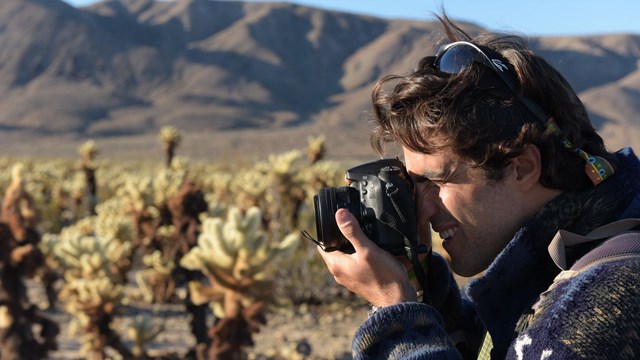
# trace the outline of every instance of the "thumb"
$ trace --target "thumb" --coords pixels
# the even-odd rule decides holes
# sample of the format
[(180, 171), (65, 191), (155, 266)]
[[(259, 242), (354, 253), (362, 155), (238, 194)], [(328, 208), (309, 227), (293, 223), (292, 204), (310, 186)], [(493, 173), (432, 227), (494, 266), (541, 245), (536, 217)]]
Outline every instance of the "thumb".
[(347, 209), (341, 208), (337, 210), (335, 217), (336, 217), (336, 222), (340, 230), (345, 237), (353, 246), (356, 251), (361, 248), (365, 247), (372, 242), (370, 241), (361, 229), (360, 225), (354, 215), (350, 213)]

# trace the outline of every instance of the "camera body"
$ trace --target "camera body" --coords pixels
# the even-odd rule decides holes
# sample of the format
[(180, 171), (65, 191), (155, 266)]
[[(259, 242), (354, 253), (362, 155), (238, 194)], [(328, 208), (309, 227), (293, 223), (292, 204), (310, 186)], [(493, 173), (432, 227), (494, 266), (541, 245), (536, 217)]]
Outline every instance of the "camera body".
[[(398, 159), (382, 159), (353, 167), (346, 172), (346, 177), (350, 182), (349, 186), (327, 188), (321, 189), (314, 198), (317, 238), (317, 243), (326, 251), (337, 250), (351, 254), (354, 250), (348, 240), (341, 233), (335, 220), (335, 214), (339, 208), (346, 208), (356, 217), (364, 233), (381, 248), (395, 255), (406, 255), (408, 243), (417, 244), (418, 232), (415, 205), (414, 186), (402, 162)], [(418, 252), (428, 252), (427, 246), (418, 247)]]

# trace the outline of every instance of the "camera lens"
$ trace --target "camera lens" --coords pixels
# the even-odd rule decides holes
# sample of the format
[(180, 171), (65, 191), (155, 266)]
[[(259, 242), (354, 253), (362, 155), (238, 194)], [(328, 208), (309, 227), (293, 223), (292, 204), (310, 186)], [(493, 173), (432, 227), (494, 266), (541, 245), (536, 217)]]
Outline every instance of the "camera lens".
[(319, 191), (318, 195), (314, 196), (314, 201), (316, 224), (316, 229), (318, 240), (323, 246), (325, 251), (341, 250), (347, 252), (351, 246), (341, 233), (335, 220), (335, 214), (339, 208), (345, 208), (352, 212), (356, 217), (359, 213), (359, 197), (356, 189), (349, 187), (334, 187), (332, 188), (326, 188)]

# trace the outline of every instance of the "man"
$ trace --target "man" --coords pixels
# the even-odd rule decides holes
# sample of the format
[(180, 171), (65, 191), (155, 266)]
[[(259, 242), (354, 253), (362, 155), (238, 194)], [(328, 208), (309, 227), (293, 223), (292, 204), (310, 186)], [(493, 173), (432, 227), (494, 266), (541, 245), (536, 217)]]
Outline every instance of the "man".
[[(372, 136), (372, 145), (381, 153), (385, 143), (395, 141), (402, 145), (407, 170), (414, 180), (421, 238), (430, 243), (428, 222), (443, 240), (443, 246), (450, 257), (451, 270), (465, 277), (485, 273), (467, 284), (461, 299), (455, 284), (440, 281), (438, 285), (429, 284), (424, 297), (441, 300), (421, 303), (401, 261), (377, 247), (364, 235), (355, 217), (343, 208), (336, 211), (336, 223), (355, 249), (353, 254), (319, 251), (337, 282), (373, 304), (375, 310), (355, 334), (352, 351), (355, 359), (376, 358), (457, 358), (474, 356), (496, 359), (640, 358), (640, 257), (630, 256), (591, 264), (580, 272), (563, 272), (564, 281), (553, 281), (561, 271), (547, 249), (559, 229), (582, 235), (615, 220), (640, 217), (640, 162), (629, 148), (610, 154), (590, 123), (584, 107), (565, 79), (553, 67), (527, 49), (522, 39), (512, 36), (485, 35), (472, 39), (446, 17), (440, 19), (450, 42), (433, 57), (425, 57), (409, 76), (387, 76), (379, 81), (372, 95), (377, 124)], [(567, 269), (603, 241), (594, 241), (563, 249)], [(429, 279), (453, 279), (436, 256), (428, 272)], [(467, 334), (483, 336), (475, 342)]]

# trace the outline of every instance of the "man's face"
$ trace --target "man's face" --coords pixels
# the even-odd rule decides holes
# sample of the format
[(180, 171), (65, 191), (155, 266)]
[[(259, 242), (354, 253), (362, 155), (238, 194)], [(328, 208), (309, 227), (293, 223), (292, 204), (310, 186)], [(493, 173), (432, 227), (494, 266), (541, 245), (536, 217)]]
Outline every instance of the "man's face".
[(416, 184), (417, 196), (418, 222), (430, 222), (434, 231), (438, 232), (443, 240), (443, 246), (451, 258), (452, 269), (461, 276), (472, 276), (486, 269), (496, 256), (506, 245), (520, 226), (523, 217), (522, 198), (516, 188), (511, 182), (508, 169), (504, 180), (497, 182), (488, 182), (482, 175), (482, 170), (471, 167), (469, 163), (451, 151), (444, 151), (429, 155), (419, 153), (403, 148), (406, 167)]

